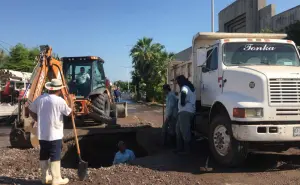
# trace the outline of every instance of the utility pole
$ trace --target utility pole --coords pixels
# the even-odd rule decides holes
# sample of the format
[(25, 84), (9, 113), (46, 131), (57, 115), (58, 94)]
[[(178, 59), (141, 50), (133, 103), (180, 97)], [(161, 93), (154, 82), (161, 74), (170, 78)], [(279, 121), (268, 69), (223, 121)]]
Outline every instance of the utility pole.
[(126, 71), (128, 75), (128, 85), (127, 83), (128, 89), (128, 93), (130, 90), (130, 85), (129, 80), (130, 76), (129, 72), (129, 68), (130, 68), (132, 67), (122, 66), (120, 67), (126, 68)]
[(214, 0), (211, 0), (211, 31), (214, 32)]

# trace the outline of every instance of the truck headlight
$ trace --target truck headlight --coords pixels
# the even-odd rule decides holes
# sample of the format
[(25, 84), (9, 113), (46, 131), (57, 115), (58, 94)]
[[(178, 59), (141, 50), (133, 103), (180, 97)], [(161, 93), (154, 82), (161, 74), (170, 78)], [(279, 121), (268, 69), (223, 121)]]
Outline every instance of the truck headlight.
[(263, 117), (263, 108), (234, 108), (233, 111), (233, 117), (240, 118), (259, 118)]

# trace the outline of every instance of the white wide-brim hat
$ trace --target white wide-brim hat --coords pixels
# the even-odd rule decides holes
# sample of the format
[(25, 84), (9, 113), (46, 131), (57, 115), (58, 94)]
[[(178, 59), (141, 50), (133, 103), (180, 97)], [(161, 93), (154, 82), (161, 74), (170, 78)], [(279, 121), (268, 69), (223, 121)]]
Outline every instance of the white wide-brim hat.
[(56, 91), (54, 90), (59, 90), (65, 87), (64, 85), (63, 87), (62, 81), (58, 79), (52, 79), (51, 82), (47, 82), (45, 85), (45, 87), (46, 89)]

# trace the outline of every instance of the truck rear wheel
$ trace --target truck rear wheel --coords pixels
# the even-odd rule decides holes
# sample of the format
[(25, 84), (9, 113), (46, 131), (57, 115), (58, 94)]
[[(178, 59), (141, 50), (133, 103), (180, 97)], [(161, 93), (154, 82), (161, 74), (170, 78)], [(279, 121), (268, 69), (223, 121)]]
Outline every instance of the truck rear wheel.
[(110, 123), (112, 119), (110, 116), (110, 112), (111, 110), (110, 106), (110, 102), (107, 94), (103, 93), (104, 94), (99, 94), (95, 97), (92, 99), (92, 103), (91, 108), (92, 108), (92, 112), (90, 115), (95, 121), (103, 123)]
[(220, 116), (216, 116), (212, 121), (210, 125), (209, 132), (209, 143), (210, 149), (213, 155), (217, 162), (223, 165), (231, 167), (235, 167), (240, 165), (245, 161), (247, 154), (247, 148), (245, 143), (237, 141), (233, 136), (232, 132), (231, 123), (230, 119), (227, 116), (221, 115)]

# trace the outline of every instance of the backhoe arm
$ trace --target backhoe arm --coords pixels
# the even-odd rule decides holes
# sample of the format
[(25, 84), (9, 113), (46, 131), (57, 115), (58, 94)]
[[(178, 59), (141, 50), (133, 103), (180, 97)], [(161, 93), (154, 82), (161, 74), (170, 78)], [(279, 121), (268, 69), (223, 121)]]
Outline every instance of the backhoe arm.
[(62, 95), (65, 100), (70, 107), (72, 103), (69, 94), (66, 82), (64, 76), (62, 67), (61, 62), (57, 60), (52, 57), (52, 48), (48, 46), (41, 46), (41, 51), (38, 60), (38, 62), (32, 74), (30, 82), (30, 89), (28, 97), (28, 102), (29, 104), (33, 102), (36, 98), (42, 94), (46, 80), (51, 81), (51, 79), (56, 78), (61, 80), (63, 84), (64, 88), (61, 89)]
[[(52, 48), (48, 46), (41, 46), (41, 51), (31, 77), (29, 85), (27, 87), (23, 97), (18, 104), (18, 117), (14, 123), (10, 135), (10, 142), (12, 147), (21, 148), (25, 148), (36, 147), (40, 144), (37, 138), (37, 127), (34, 126), (35, 122), (37, 119), (37, 115), (32, 112), (30, 115), (29, 106), (36, 98), (42, 94), (46, 81), (50, 81), (54, 78), (60, 79), (62, 81), (64, 88), (61, 88), (62, 96), (69, 106), (72, 107), (74, 99), (74, 95), (69, 95), (67, 85), (64, 76), (61, 63), (57, 60), (52, 57)], [(27, 92), (28, 94), (28, 99), (25, 99)]]

